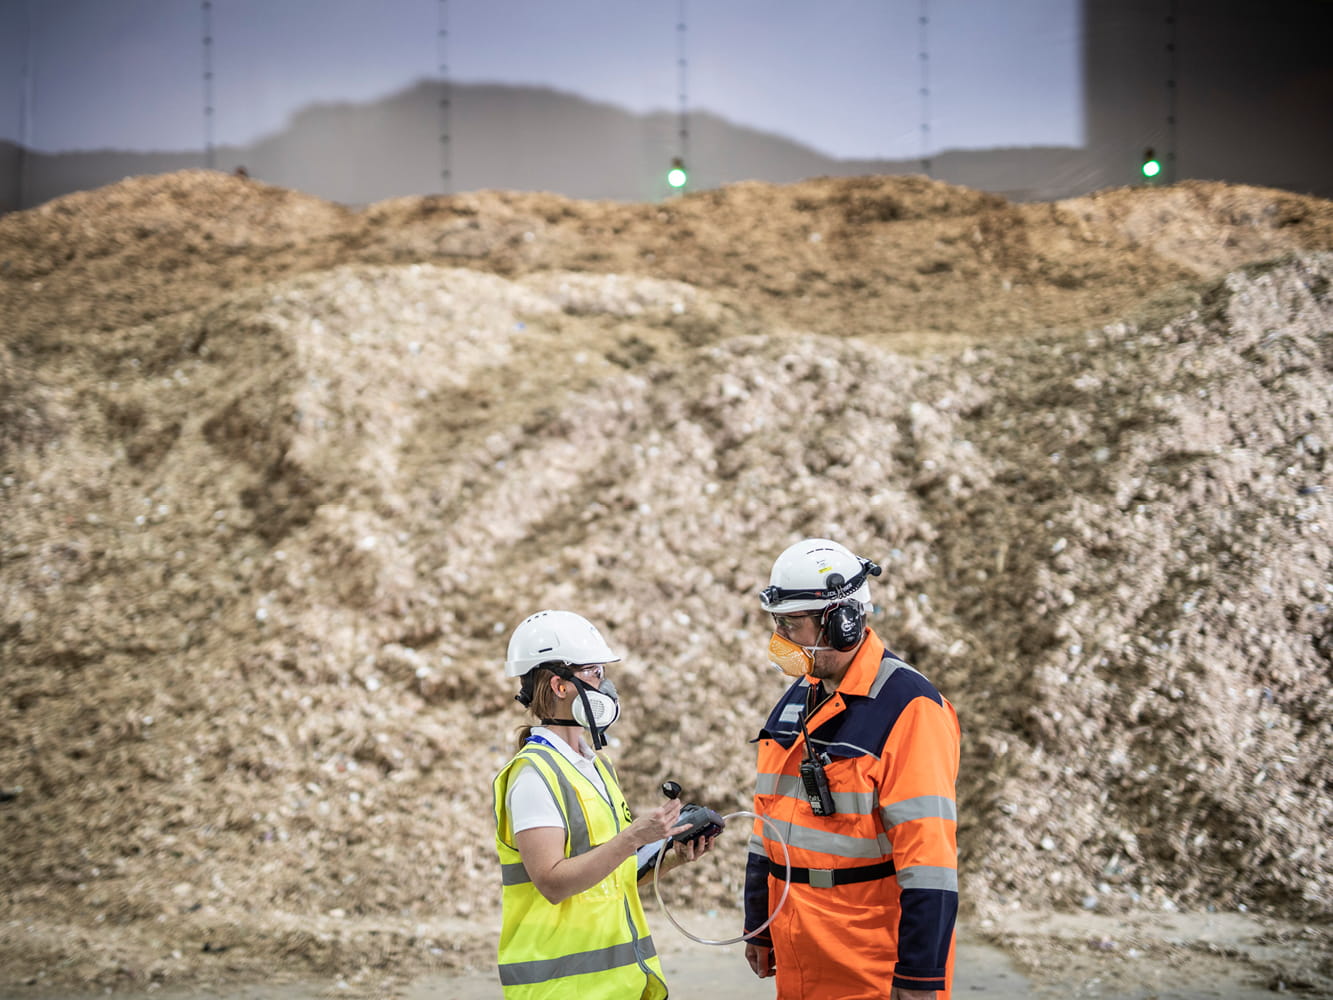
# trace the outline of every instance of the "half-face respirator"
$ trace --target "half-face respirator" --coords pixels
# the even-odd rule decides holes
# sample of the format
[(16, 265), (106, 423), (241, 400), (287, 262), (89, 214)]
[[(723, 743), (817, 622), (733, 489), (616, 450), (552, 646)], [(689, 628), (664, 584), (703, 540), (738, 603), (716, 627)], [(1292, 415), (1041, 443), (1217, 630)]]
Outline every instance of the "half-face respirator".
[(550, 670), (558, 676), (574, 684), (579, 696), (570, 708), (574, 719), (541, 719), (543, 725), (567, 725), (574, 723), (589, 731), (592, 738), (594, 750), (601, 750), (606, 744), (603, 733), (619, 718), (620, 710), (616, 688), (610, 679), (604, 678), (599, 688), (591, 686), (577, 676), (570, 667), (554, 667)]

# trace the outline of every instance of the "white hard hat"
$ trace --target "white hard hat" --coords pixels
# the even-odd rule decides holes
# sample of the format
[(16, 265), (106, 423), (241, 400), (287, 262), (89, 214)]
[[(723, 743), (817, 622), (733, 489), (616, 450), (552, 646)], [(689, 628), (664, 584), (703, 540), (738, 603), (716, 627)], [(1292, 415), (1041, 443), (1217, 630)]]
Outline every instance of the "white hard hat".
[(868, 577), (880, 575), (880, 567), (855, 555), (840, 543), (824, 538), (810, 538), (791, 545), (779, 555), (772, 567), (769, 586), (760, 592), (761, 607), (767, 612), (780, 614), (808, 610), (821, 610), (831, 605), (853, 601), (858, 602), (865, 613), (870, 611), (871, 603)]
[(557, 662), (577, 667), (619, 661), (620, 657), (611, 649), (595, 626), (579, 614), (558, 610), (544, 610), (530, 616), (517, 626), (509, 640), (505, 669), (505, 677), (522, 677), (539, 664)]

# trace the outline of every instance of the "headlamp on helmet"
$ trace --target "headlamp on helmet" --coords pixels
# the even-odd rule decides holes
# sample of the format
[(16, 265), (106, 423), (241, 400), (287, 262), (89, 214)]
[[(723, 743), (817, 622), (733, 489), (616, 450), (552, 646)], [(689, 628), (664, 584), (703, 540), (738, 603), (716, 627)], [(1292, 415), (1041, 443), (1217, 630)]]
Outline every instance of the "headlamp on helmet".
[(839, 543), (826, 539), (807, 539), (791, 546), (780, 555), (773, 565), (769, 585), (760, 592), (761, 607), (767, 612), (779, 614), (807, 610), (821, 610), (833, 604), (856, 600), (866, 612), (870, 607), (868, 577), (881, 575), (882, 570), (877, 564), (856, 556)]
[(866, 631), (865, 619), (871, 608), (868, 577), (881, 575), (881, 568), (872, 562), (856, 556), (839, 543), (826, 539), (807, 539), (789, 547), (775, 561), (770, 577), (770, 584), (760, 592), (761, 607), (775, 616), (804, 611), (816, 611), (820, 633), (828, 646), (799, 647), (776, 632), (770, 646), (770, 656), (783, 672), (794, 675), (810, 669), (814, 651), (823, 647), (843, 652), (857, 648)]

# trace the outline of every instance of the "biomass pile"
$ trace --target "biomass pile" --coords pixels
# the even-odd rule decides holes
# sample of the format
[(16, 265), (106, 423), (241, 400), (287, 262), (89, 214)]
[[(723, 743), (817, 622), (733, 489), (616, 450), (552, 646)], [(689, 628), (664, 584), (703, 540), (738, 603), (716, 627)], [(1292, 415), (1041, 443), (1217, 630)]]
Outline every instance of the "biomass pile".
[[(723, 813), (748, 806), (756, 726), (785, 683), (766, 663), (767, 628), (755, 598), (775, 554), (803, 534), (830, 535), (883, 565), (873, 626), (956, 703), (965, 730), (960, 832), (965, 906), (978, 918), (1016, 905), (1107, 912), (1245, 907), (1324, 927), (1333, 915), (1333, 559), (1328, 449), (1333, 448), (1333, 203), (1274, 191), (1195, 182), (1029, 206), (919, 178), (859, 178), (731, 187), (644, 206), (497, 192), (397, 200), (356, 212), (254, 181), (203, 171), (133, 179), (0, 220), (0, 985), (131, 987), (275, 974), (395, 977), (472, 961), (489, 950), (497, 896), (489, 785), (523, 719), (500, 672), (508, 631), (531, 610), (562, 606), (588, 615), (628, 654), (614, 672), (627, 708), (612, 752), (640, 809), (666, 776)], [(735, 907), (740, 873), (681, 872), (701, 904)], [(1311, 983), (1333, 983), (1326, 956), (1300, 972)]]

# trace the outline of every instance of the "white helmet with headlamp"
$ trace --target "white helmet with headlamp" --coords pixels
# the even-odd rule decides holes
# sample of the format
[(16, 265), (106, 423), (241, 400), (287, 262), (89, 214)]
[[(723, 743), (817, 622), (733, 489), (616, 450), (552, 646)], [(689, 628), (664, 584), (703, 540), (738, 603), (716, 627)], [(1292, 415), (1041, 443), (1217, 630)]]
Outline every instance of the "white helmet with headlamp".
[(760, 593), (761, 605), (766, 612), (780, 614), (809, 610), (821, 610), (836, 602), (856, 601), (866, 613), (871, 607), (868, 575), (879, 575), (880, 567), (858, 557), (838, 542), (821, 538), (812, 538), (790, 545), (774, 562), (770, 576), (770, 585)]
[(619, 716), (618, 695), (610, 679), (603, 679), (599, 687), (593, 687), (577, 676), (576, 671), (583, 667), (620, 661), (620, 656), (613, 651), (595, 626), (579, 614), (558, 610), (544, 610), (531, 615), (517, 626), (509, 640), (505, 665), (505, 676), (524, 679), (518, 699), (525, 706), (532, 702), (532, 682), (529, 675), (535, 668), (543, 667), (574, 684), (579, 696), (572, 706), (573, 720), (554, 719), (542, 720), (545, 724), (566, 724), (573, 722), (591, 731), (595, 750), (605, 745), (603, 733)]
[(855, 555), (840, 543), (825, 538), (810, 538), (791, 545), (779, 555), (771, 570), (769, 586), (759, 592), (763, 611), (778, 615), (809, 611), (817, 611), (822, 634), (829, 646), (799, 647), (776, 635), (770, 650), (775, 662), (784, 672), (798, 676), (808, 670), (812, 651), (823, 648), (846, 651), (856, 648), (865, 634), (865, 618), (872, 608), (868, 578), (882, 573), (879, 565)]

